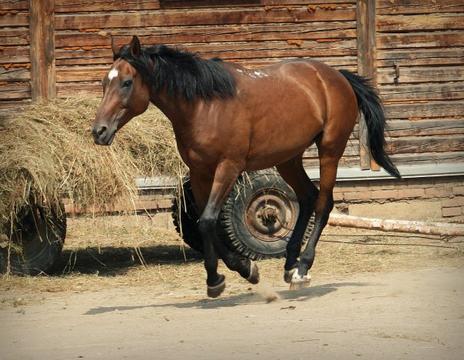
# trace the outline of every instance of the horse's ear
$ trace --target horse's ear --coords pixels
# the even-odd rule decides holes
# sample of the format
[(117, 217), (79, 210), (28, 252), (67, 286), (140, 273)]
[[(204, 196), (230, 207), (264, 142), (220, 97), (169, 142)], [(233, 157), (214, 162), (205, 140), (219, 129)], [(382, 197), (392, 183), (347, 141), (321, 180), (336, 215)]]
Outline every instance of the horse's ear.
[(135, 57), (139, 57), (141, 53), (141, 47), (140, 42), (137, 36), (133, 36), (133, 37), (129, 45), (131, 54)]
[(119, 54), (119, 49), (115, 42), (115, 37), (111, 35), (111, 46), (114, 58), (115, 57)]

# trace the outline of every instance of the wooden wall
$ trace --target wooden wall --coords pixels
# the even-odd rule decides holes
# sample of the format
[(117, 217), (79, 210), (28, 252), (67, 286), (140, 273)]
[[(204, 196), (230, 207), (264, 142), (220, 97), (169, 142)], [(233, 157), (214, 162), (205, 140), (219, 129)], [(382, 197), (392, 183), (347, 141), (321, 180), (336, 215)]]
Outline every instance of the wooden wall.
[(31, 86), (30, 82), (31, 78), (30, 70), (31, 66), (30, 55), (29, 12), (29, 2), (26, 0), (0, 0), (0, 109), (10, 106), (15, 107), (18, 102), (23, 103), (31, 100)]
[[(118, 44), (127, 43), (133, 34), (137, 34), (144, 44), (163, 43), (183, 47), (207, 57), (217, 56), (252, 67), (265, 65), (280, 60), (295, 57), (312, 57), (337, 67), (368, 73), (369, 61), (364, 57), (371, 57), (373, 74), (385, 103), (389, 124), (389, 148), (398, 164), (407, 164), (443, 161), (462, 161), (464, 153), (464, 35), (464, 2), (456, 0), (242, 0), (54, 0), (54, 52), (57, 96), (69, 96), (81, 91), (99, 96), (101, 92), (101, 78), (111, 64), (110, 35), (114, 36)], [(31, 68), (29, 21), (29, 2), (42, 0), (0, 0), (0, 109), (31, 99)], [(349, 141), (341, 166), (360, 166), (358, 126)], [(371, 31), (359, 12), (366, 7), (375, 11)], [(316, 150), (311, 149), (306, 152), (306, 164), (315, 165)], [(368, 44), (369, 35), (374, 39), (373, 44)], [(363, 35), (362, 29), (372, 32)]]
[(112, 59), (109, 34), (115, 35), (117, 44), (127, 44), (133, 34), (137, 34), (143, 44), (163, 43), (183, 47), (207, 57), (218, 56), (226, 60), (244, 63), (250, 66), (259, 66), (290, 57), (315, 57), (334, 65), (349, 67), (356, 70), (356, 42), (355, 1), (319, 0), (312, 6), (308, 6), (308, 1), (196, 1), (192, 2), (186, 1), (118, 1), (116, 6), (105, 0), (94, 0), (84, 13), (81, 0), (56, 0), (56, 56), (58, 95), (64, 95), (71, 91), (82, 90), (100, 93), (100, 81)]
[(450, 0), (377, 0), (377, 27), (377, 80), (380, 92), (385, 104), (389, 128), (389, 147), (397, 164), (412, 164), (451, 161), (464, 161), (464, 1)]

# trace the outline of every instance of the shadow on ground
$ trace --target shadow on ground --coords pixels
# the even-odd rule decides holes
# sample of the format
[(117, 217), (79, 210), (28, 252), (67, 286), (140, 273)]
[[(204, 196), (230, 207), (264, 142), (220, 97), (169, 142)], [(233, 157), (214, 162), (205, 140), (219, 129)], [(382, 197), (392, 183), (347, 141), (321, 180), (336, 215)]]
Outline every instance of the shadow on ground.
[(100, 276), (109, 276), (124, 275), (131, 268), (138, 266), (157, 264), (179, 264), (189, 262), (200, 262), (202, 258), (201, 254), (187, 247), (183, 249), (177, 245), (156, 245), (158, 246), (137, 247), (89, 247), (75, 250), (71, 249), (64, 250), (61, 257), (54, 270), (54, 275), (59, 276), (77, 274), (97, 274)]
[[(175, 303), (157, 304), (126, 306), (105, 306), (93, 308), (87, 311), (84, 315), (97, 315), (117, 311), (129, 311), (148, 308), (159, 308), (172, 307), (179, 308), (215, 309), (262, 303), (266, 302), (265, 298), (257, 292), (251, 292), (247, 293), (234, 295), (217, 299), (204, 299), (192, 301)], [(333, 292), (342, 287), (357, 287), (370, 285), (369, 283), (355, 282), (339, 282), (319, 285), (299, 290), (287, 290), (277, 291), (280, 299), (292, 301), (303, 301), (324, 296)], [(280, 309), (294, 309), (296, 306), (287, 306)]]

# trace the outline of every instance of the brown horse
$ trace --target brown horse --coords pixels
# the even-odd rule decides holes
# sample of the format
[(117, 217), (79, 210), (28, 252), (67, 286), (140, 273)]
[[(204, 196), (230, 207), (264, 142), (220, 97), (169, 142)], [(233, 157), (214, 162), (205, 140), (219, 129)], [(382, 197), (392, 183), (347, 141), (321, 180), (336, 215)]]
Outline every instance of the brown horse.
[[(199, 227), (203, 240), (208, 296), (218, 297), (225, 287), (225, 277), (217, 273), (218, 255), (228, 267), (252, 283), (259, 282), (258, 267), (249, 260), (231, 251), (217, 237), (215, 227), (223, 203), (241, 172), (275, 166), (282, 177), (295, 190), (301, 209), (287, 249), (284, 279), (294, 287), (309, 284), (309, 271), (313, 263), (316, 245), (333, 207), (333, 191), (339, 162), (360, 111), (364, 114), (367, 126), (371, 153), (376, 162), (394, 177), (401, 177), (384, 151), (384, 131), (385, 119), (379, 99), (365, 79), (347, 71), (338, 71), (319, 62), (301, 59), (282, 62), (257, 70), (252, 70), (216, 59), (202, 59), (198, 55), (161, 45), (143, 48), (135, 35), (130, 44), (118, 49), (113, 44), (114, 64), (103, 80), (104, 95), (93, 124), (92, 133), (97, 144), (110, 146), (117, 131), (133, 117), (145, 111), (150, 102), (156, 105), (172, 122), (180, 155), (189, 167), (192, 187), (196, 203), (201, 212)], [(316, 188), (307, 175), (302, 164), (302, 153), (314, 142), (318, 148), (320, 163), (320, 189)], [(315, 212), (315, 224), (305, 249), (299, 258), (302, 238), (312, 212)]]

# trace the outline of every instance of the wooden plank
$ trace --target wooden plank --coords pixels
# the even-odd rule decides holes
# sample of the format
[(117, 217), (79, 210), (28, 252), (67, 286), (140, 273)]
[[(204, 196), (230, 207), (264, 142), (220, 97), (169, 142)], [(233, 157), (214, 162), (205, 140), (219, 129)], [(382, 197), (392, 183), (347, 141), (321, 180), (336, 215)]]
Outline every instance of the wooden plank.
[(3, 0), (1, 1), (0, 2), (0, 12), (4, 13), (2, 12), (9, 10), (28, 10), (29, 6), (29, 1), (27, 0)]
[(377, 0), (378, 14), (431, 14), (445, 12), (453, 13), (464, 12), (464, 4), (462, 1), (454, 0), (408, 0), (409, 1), (401, 0)]
[[(393, 67), (397, 65), (404, 67), (411, 66), (429, 66), (452, 65), (460, 65), (464, 63), (464, 58), (459, 55), (455, 57), (440, 57), (418, 58), (414, 58), (414, 50), (410, 50), (412, 59), (408, 60), (407, 58), (396, 60), (377, 60), (377, 68), (382, 68)], [(461, 47), (459, 51), (464, 51)]]
[(422, 103), (416, 103), (392, 104), (385, 104), (385, 110), (387, 119), (419, 119), (423, 118), (428, 119), (443, 117), (454, 117), (462, 119), (464, 112), (464, 102), (459, 100), (455, 101), (429, 101)]
[(75, 14), (71, 16), (60, 14), (56, 14), (56, 29), (60, 30), (85, 29), (103, 29), (119, 27), (129, 28), (149, 26), (203, 25), (226, 24), (265, 23), (273, 22), (277, 23), (331, 21), (355, 21), (355, 8), (350, 5), (338, 6), (334, 8), (321, 8), (316, 11), (308, 11), (307, 6), (300, 6), (290, 9), (275, 8), (268, 11), (260, 7), (220, 9), (214, 10), (195, 9), (187, 12), (179, 10), (162, 10), (154, 12), (141, 12), (133, 13), (133, 16), (127, 16), (127, 12), (104, 14)]
[(29, 16), (28, 12), (19, 11), (17, 12), (9, 12), (5, 13), (0, 16), (0, 26), (3, 27), (27, 26), (29, 22)]
[(421, 31), (430, 30), (457, 30), (464, 29), (464, 16), (461, 14), (442, 14), (429, 14), (425, 16), (423, 14), (417, 15), (378, 15), (376, 20), (377, 22), (377, 30), (381, 32), (417, 31), (419, 28)]
[(403, 232), (410, 233), (446, 236), (464, 236), (464, 225), (460, 224), (447, 223), (443, 222), (429, 222), (405, 220), (400, 220), (373, 218), (356, 216), (333, 212), (328, 219), (328, 224), (332, 226), (336, 226), (377, 230), (388, 232)]
[(462, 65), (464, 62), (464, 47), (447, 47), (445, 48), (423, 48), (401, 49), (395, 49), (381, 50), (377, 51), (377, 64), (378, 68), (389, 67), (392, 69), (396, 66), (404, 67), (419, 66), (451, 65)]
[(10, 83), (1, 84), (0, 89), (0, 100), (16, 100), (27, 99), (31, 97), (30, 84), (27, 82), (16, 82)]
[(308, 5), (308, 1), (296, 0), (284, 0), (286, 1), (278, 0), (159, 0), (162, 8), (181, 8), (204, 7), (212, 8), (217, 7), (232, 6), (236, 7), (241, 6), (262, 5), (267, 8), (274, 7), (286, 7), (290, 5), (307, 5), (313, 7), (316, 6), (328, 6), (341, 3), (346, 4), (355, 4), (356, 0), (319, 0), (313, 1)]
[[(227, 58), (241, 58), (242, 56), (251, 57), (249, 56), (264, 58), (272, 57), (272, 52), (289, 51), (287, 56), (312, 56), (316, 55), (323, 56), (351, 56), (356, 54), (356, 41), (351, 39), (334, 39), (329, 42), (325, 42), (310, 40), (301, 41), (298, 46), (286, 41), (269, 41), (263, 42), (259, 41), (255, 42), (250, 41), (244, 42), (197, 43), (187, 44), (180, 48), (193, 52), (198, 52), (204, 56), (218, 56), (217, 54), (222, 53), (229, 54)], [(71, 57), (73, 51), (86, 50), (94, 49), (90, 47), (70, 47), (58, 49), (57, 51), (63, 53), (69, 49)], [(97, 48), (96, 51), (103, 50)], [(264, 52), (260, 57), (260, 52)]]
[(430, 120), (411, 121), (405, 120), (389, 120), (386, 133), (389, 138), (395, 137), (418, 136), (425, 136), (423, 137), (438, 135), (451, 135), (464, 134), (464, 122), (460, 119), (434, 119)]
[(393, 49), (406, 48), (410, 49), (419, 48), (447, 47), (456, 46), (462, 46), (464, 43), (464, 33), (461, 31), (452, 31), (448, 32), (440, 31), (435, 32), (405, 33), (392, 34), (386, 33), (379, 34), (377, 38), (377, 49)]
[[(103, 11), (107, 12), (114, 11), (131, 11), (167, 9), (184, 8), (202, 8), (229, 7), (261, 6), (269, 8), (273, 6), (286, 7), (290, 5), (308, 5), (308, 1), (296, 0), (210, 0), (192, 0), (160, 1), (165, 4), (161, 5), (159, 0), (93, 0), (90, 2), (85, 2), (85, 8), (81, 0), (56, 0), (55, 9), (55, 13), (74, 13)], [(318, 0), (316, 1), (311, 1), (311, 6), (332, 6), (335, 4), (355, 4), (356, 0)]]
[(217, 43), (187, 44), (185, 47), (188, 51), (200, 53), (203, 57), (214, 57), (218, 56), (227, 59), (260, 58), (271, 58), (275, 56), (281, 56), (291, 57), (296, 56), (300, 57), (319, 56), (323, 57), (336, 56), (352, 56), (356, 54), (356, 41), (353, 39), (333, 39), (333, 41), (325, 42), (310, 40), (305, 40), (301, 42), (296, 46), (286, 41), (267, 41), (265, 42), (257, 41)]
[(455, 81), (464, 80), (464, 65), (460, 66), (446, 66), (424, 67), (412, 67), (382, 68), (378, 69), (378, 82), (381, 84), (395, 84), (418, 83), (441, 82)]
[(27, 68), (6, 68), (2, 66), (0, 66), (0, 82), (10, 82), (25, 81), (29, 81), (31, 78), (30, 70)]
[(452, 163), (461, 162), (464, 157), (464, 152), (456, 151), (451, 152), (439, 152), (441, 153), (433, 152), (416, 153), (406, 154), (391, 154), (390, 156), (393, 161), (396, 165), (403, 165), (407, 164), (416, 165), (420, 164), (441, 163)]
[(433, 83), (415, 84), (382, 85), (379, 89), (381, 97), (385, 103), (400, 102), (404, 102), (410, 100), (424, 101), (429, 100), (451, 100), (464, 99), (464, 81), (458, 82)]
[[(264, 41), (301, 39), (305, 40), (338, 39), (352, 39), (356, 38), (355, 23), (351, 21), (341, 22), (318, 22), (310, 25), (297, 23), (291, 24), (282, 23), (278, 27), (273, 24), (261, 24), (206, 26), (191, 26), (151, 27), (136, 30), (142, 44), (146, 46), (156, 44), (176, 44), (215, 42), (248, 41)], [(115, 29), (108, 32), (102, 31), (90, 33), (75, 31), (57, 31), (56, 36), (56, 47), (76, 46), (85, 47), (110, 46), (110, 32), (118, 45), (129, 44), (134, 31), (130, 29)]]
[(55, 13), (91, 12), (102, 11), (126, 11), (130, 10), (134, 11), (139, 10), (153, 10), (160, 9), (160, 5), (158, 0), (95, 0), (82, 2), (82, 0), (55, 0)]
[[(75, 65), (87, 66), (100, 65), (110, 66), (112, 62), (112, 52), (108, 49), (97, 49), (93, 50), (67, 50), (63, 51), (59, 50), (56, 51), (56, 67)], [(356, 72), (357, 70), (357, 60), (355, 56), (337, 56), (327, 57), (311, 56), (310, 59), (323, 62), (328, 65), (341, 69), (341, 68)], [(252, 68), (262, 67), (277, 63), (277, 62), (290, 60), (295, 58), (285, 56), (281, 57), (274, 56), (270, 58), (258, 58), (236, 59), (232, 59), (232, 62)]]
[[(1, 28), (0, 31), (0, 38), (7, 37), (9, 37), (22, 36), (26, 34), (28, 37), (28, 32), (29, 28), (25, 26), (25, 27), (4, 28)], [(0, 45), (2, 44), (0, 41)]]
[(182, 8), (193, 8), (191, 7), (199, 8), (212, 8), (216, 7), (233, 6), (235, 7), (240, 6), (256, 6), (261, 5), (261, 0), (198, 0), (159, 0), (160, 4), (163, 9)]
[(434, 152), (443, 152), (464, 151), (464, 134), (460, 134), (458, 135), (435, 136), (419, 137), (410, 137), (388, 138), (387, 141), (387, 152), (394, 154), (409, 153)]
[(71, 67), (61, 67), (57, 68), (56, 74), (56, 78), (57, 82), (77, 82), (81, 81), (85, 82), (94, 81), (100, 81), (103, 77), (109, 70), (108, 66), (75, 66)]
[[(220, 43), (212, 44), (208, 43), (202, 44), (192, 44), (192, 46), (188, 46), (187, 50), (198, 53), (205, 58), (220, 57), (226, 60), (236, 60), (245, 61), (248, 59), (271, 59), (295, 57), (315, 57), (322, 61), (326, 58), (333, 63), (338, 56), (344, 57), (339, 61), (344, 64), (343, 58), (348, 57), (353, 57), (356, 53), (354, 40), (347, 40), (345, 41), (335, 41), (331, 43), (322, 43), (314, 41), (304, 41), (300, 47), (294, 47), (286, 42), (250, 42)], [(56, 55), (57, 59), (64, 60), (64, 64), (75, 64), (80, 63), (86, 64), (85, 59), (89, 59), (89, 63), (100, 64), (112, 63), (111, 49), (101, 49), (83, 50), (79, 48), (70, 48), (68, 49), (56, 49)], [(78, 59), (74, 63), (72, 59)]]
[(31, 103), (31, 99), (24, 99), (20, 100), (0, 100), (0, 104), (1, 114), (4, 115), (17, 112), (21, 107), (28, 105)]
[(102, 96), (102, 86), (101, 81), (97, 81), (93, 82), (71, 82), (57, 83), (57, 97), (65, 97), (76, 94), (80, 93), (84, 93), (88, 95)]
[(29, 45), (29, 34), (28, 30), (22, 32), (22, 34), (11, 36), (1, 36), (0, 34), (0, 47), (7, 46), (14, 46)]
[(29, 46), (6, 46), (4, 47), (0, 47), (0, 64), (21, 63), (30, 63), (30, 51)]
[[(225, 60), (240, 63), (255, 63), (258, 67), (260, 63), (266, 65), (280, 61), (297, 57), (300, 58), (309, 58), (323, 62), (329, 65), (341, 67), (345, 66), (356, 70), (355, 49), (347, 49), (338, 54), (324, 54), (324, 49), (287, 49), (283, 48), (275, 50), (270, 49), (254, 50), (245, 50), (223, 49), (216, 52), (210, 51), (197, 51), (203, 58), (219, 57)], [(76, 50), (71, 49), (67, 50), (57, 50), (57, 64), (62, 65), (81, 65), (110, 64), (112, 61), (111, 51), (106, 49), (84, 50)], [(92, 56), (92, 54), (98, 54), (98, 56)]]
[[(358, 71), (359, 75), (372, 79), (375, 86), (376, 74), (375, 62), (376, 54), (376, 45), (375, 4), (375, 0), (360, 0), (357, 4), (357, 37), (358, 59)], [(359, 119), (359, 147), (360, 165), (361, 169), (371, 169), (371, 158), (370, 154), (367, 128), (363, 114)]]
[(431, 61), (442, 59), (444, 64), (447, 58), (455, 58), (464, 59), (464, 46), (449, 47), (427, 48), (398, 49), (377, 50), (377, 57), (379, 64), (388, 66), (393, 63), (387, 63), (387, 61), (398, 62), (403, 60), (408, 63), (411, 64), (418, 60)]
[(54, 39), (54, 0), (30, 0), (30, 33), (31, 43), (30, 47), (31, 65), (31, 95), (33, 101), (52, 98), (56, 96), (55, 77)]

